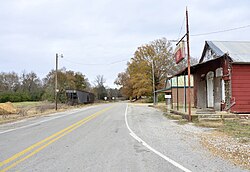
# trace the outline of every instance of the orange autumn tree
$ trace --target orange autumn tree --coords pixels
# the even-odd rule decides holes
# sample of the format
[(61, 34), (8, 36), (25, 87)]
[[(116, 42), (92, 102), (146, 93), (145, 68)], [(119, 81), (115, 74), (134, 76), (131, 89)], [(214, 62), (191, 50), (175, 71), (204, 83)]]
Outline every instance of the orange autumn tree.
[(132, 97), (137, 98), (141, 96), (151, 96), (153, 92), (153, 75), (152, 68), (154, 68), (154, 72), (155, 86), (156, 90), (164, 87), (165, 80), (167, 75), (171, 75), (175, 73), (184, 67), (182, 63), (177, 66), (173, 58), (173, 49), (170, 43), (166, 38), (161, 38), (163, 39), (158, 39), (142, 46), (138, 47), (130, 61), (128, 62), (126, 71), (119, 74), (116, 80), (115, 84), (120, 85), (123, 94), (124, 92), (126, 97)]

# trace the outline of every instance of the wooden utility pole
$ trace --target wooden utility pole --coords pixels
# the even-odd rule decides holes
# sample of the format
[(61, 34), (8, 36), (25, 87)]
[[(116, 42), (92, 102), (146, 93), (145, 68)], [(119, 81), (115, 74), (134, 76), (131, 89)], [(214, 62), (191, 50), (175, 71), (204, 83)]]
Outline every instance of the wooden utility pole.
[(155, 87), (155, 83), (154, 70), (154, 60), (152, 60), (152, 73), (153, 87), (153, 104), (156, 105), (156, 98)]
[[(58, 91), (59, 93), (58, 86), (58, 75), (57, 77), (58, 73), (58, 55), (56, 52), (56, 63), (55, 78), (55, 110), (57, 110), (58, 96)], [(63, 58), (63, 54), (61, 54), (60, 57)]]
[(191, 121), (192, 120), (191, 113), (191, 90), (190, 86), (191, 84), (190, 85), (191, 80), (190, 82), (191, 76), (190, 78), (191, 73), (190, 66), (190, 54), (189, 39), (189, 30), (188, 15), (188, 10), (186, 6), (186, 28), (187, 44), (187, 50), (188, 56), (187, 60), (188, 64), (188, 105), (189, 103), (188, 108), (188, 121)]
[(58, 93), (57, 84), (58, 86), (57, 82), (57, 78), (58, 64), (58, 55), (56, 52), (56, 65), (55, 78), (55, 110), (57, 110), (57, 91)]

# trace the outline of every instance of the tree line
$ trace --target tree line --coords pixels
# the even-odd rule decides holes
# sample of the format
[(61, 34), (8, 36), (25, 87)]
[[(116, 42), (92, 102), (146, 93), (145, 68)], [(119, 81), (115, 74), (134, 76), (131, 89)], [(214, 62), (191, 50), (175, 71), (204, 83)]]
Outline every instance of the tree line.
[[(163, 39), (158, 39), (151, 42), (142, 46), (138, 47), (133, 56), (127, 64), (127, 69), (123, 72), (119, 73), (117, 79), (115, 80), (115, 84), (120, 86), (121, 94), (127, 98), (133, 99), (137, 99), (143, 96), (150, 97), (153, 95), (153, 82), (156, 90), (164, 88), (166, 79), (167, 77), (177, 73), (179, 71), (184, 69), (187, 65), (186, 59), (176, 65), (173, 55), (173, 48), (170, 42), (165, 38), (161, 38)], [(196, 63), (197, 59), (191, 58), (192, 64)], [(154, 77), (154, 82), (152, 81)]]
[[(0, 102), (8, 102), (8, 101), (12, 102), (33, 101), (41, 101), (45, 100), (50, 101), (55, 101), (55, 70), (51, 70), (46, 76), (45, 78), (41, 79), (38, 77), (36, 73), (32, 71), (28, 73), (24, 71), (20, 75), (15, 72), (0, 72)], [(66, 102), (67, 98), (65, 93), (67, 88), (68, 89), (83, 90), (95, 93), (97, 99), (102, 99), (106, 96), (120, 96), (119, 90), (105, 87), (105, 81), (104, 77), (99, 75), (97, 76), (93, 86), (89, 83), (88, 79), (85, 75), (80, 72), (75, 72), (70, 70), (66, 70), (66, 67), (58, 70), (57, 74), (58, 88), (59, 92), (58, 93), (58, 100), (63, 103)]]

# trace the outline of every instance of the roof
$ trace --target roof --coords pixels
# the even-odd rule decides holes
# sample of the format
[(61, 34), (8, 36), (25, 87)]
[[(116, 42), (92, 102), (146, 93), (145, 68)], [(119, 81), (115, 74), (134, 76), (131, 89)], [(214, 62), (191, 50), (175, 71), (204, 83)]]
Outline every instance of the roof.
[(231, 58), (233, 62), (238, 63), (250, 63), (250, 42), (246, 41), (207, 41), (206, 40), (205, 45), (200, 62), (203, 62), (206, 57), (207, 50), (210, 49), (211, 49), (213, 58), (218, 58), (226, 54)]
[(93, 93), (87, 91), (81, 90), (70, 89), (66, 89), (66, 93), (72, 93), (81, 92), (93, 94)]
[[(206, 62), (211, 61), (215, 61), (224, 56), (230, 57), (234, 63), (250, 64), (250, 42), (246, 41), (205, 41), (205, 44), (202, 55), (200, 59), (199, 63), (196, 64), (191, 66), (191, 74), (195, 72), (195, 68), (196, 68), (202, 65), (206, 65)], [(174, 77), (183, 75), (187, 75), (188, 68), (186, 67), (185, 69), (175, 74), (170, 77), (168, 77), (169, 79)]]

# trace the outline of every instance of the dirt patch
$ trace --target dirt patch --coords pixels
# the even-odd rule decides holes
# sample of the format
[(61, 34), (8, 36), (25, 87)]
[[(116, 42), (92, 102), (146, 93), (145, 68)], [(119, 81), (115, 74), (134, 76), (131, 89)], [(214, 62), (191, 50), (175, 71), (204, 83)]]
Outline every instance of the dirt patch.
[(203, 134), (201, 135), (201, 139), (202, 145), (209, 149), (213, 154), (218, 155), (223, 158), (229, 160), (235, 164), (239, 165), (249, 170), (250, 170), (250, 142), (249, 138), (238, 138), (232, 137), (221, 132), (216, 131), (212, 131), (214, 132)]
[(12, 114), (17, 113), (17, 109), (15, 108), (11, 102), (6, 102), (8, 103), (0, 103), (0, 115)]
[(1, 107), (4, 107), (5, 110), (2, 110), (3, 114), (0, 113), (0, 124), (12, 122), (28, 118), (36, 117), (54, 113), (57, 112), (61, 112), (71, 109), (79, 108), (89, 106), (95, 105), (97, 103), (93, 104), (89, 104), (85, 105), (86, 104), (81, 105), (71, 106), (64, 104), (58, 104), (58, 110), (56, 111), (55, 109), (55, 105), (54, 103), (46, 102), (28, 102), (12, 103), (8, 102), (10, 103), (1, 103), (0, 105), (0, 112), (2, 108)]
[[(12, 103), (8, 102), (9, 103), (1, 103), (0, 106), (0, 124), (12, 122), (23, 119), (28, 118), (45, 115), (47, 114), (56, 112), (55, 109), (55, 105), (53, 103), (43, 102), (30, 105), (27, 105), (19, 106), (15, 108)], [(75, 108), (73, 107), (62, 104), (58, 104), (58, 112), (67, 110), (68, 109)]]

